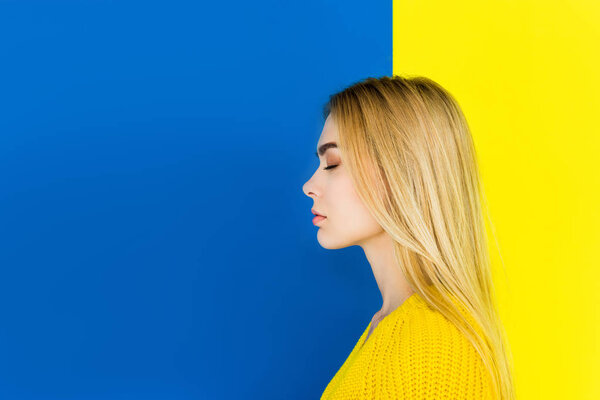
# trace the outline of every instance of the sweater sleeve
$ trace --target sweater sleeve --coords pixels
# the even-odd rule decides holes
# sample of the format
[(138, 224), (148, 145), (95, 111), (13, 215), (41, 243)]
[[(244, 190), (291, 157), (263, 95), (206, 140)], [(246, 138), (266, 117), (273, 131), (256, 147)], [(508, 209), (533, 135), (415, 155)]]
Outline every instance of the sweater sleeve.
[(393, 383), (383, 390), (388, 398), (411, 400), (437, 399), (472, 400), (492, 399), (488, 376), (480, 356), (468, 340), (453, 324), (440, 314), (427, 311), (420, 311), (407, 316), (390, 348), (392, 364), (387, 372), (392, 375), (387, 377), (382, 381)]

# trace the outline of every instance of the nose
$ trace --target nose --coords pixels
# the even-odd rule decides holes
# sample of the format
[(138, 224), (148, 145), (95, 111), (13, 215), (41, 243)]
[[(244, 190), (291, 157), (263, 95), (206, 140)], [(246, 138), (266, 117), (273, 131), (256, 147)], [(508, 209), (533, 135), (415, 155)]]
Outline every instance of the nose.
[(318, 178), (319, 169), (317, 168), (312, 174), (310, 178), (306, 181), (302, 187), (303, 193), (309, 197), (313, 198), (318, 195), (317, 194), (318, 190), (317, 189), (317, 185), (316, 178)]
[(315, 195), (313, 191), (314, 190), (313, 185), (314, 187), (314, 182), (313, 177), (314, 179), (314, 173), (313, 175), (307, 182), (306, 181), (302, 187), (302, 189), (305, 195), (312, 198)]
[(303, 193), (308, 196), (311, 197), (310, 194), (312, 192), (309, 192), (310, 181), (309, 179), (302, 187)]

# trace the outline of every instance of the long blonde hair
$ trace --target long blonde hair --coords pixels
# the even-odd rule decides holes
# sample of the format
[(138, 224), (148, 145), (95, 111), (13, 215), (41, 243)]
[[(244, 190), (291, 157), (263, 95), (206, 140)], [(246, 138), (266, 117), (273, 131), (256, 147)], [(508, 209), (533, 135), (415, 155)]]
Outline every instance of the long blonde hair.
[(338, 128), (338, 147), (359, 196), (381, 226), (395, 240), (395, 256), (409, 284), (433, 309), (439, 311), (462, 332), (478, 352), (489, 374), (497, 399), (510, 400), (515, 398), (512, 355), (498, 309), (492, 274), (483, 214), (485, 198), (478, 168), (477, 157), (469, 126), (457, 102), (449, 92), (431, 79), (424, 77), (392, 77), (368, 78), (330, 96), (323, 110), (325, 119), (330, 114)]

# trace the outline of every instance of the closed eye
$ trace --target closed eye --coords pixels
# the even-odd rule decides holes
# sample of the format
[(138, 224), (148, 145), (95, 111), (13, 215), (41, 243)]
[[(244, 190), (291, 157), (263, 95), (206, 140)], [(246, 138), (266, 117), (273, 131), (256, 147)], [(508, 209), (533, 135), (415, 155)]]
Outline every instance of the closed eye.
[(326, 170), (332, 169), (334, 168), (338, 166), (339, 165), (333, 165), (329, 166), (323, 169)]

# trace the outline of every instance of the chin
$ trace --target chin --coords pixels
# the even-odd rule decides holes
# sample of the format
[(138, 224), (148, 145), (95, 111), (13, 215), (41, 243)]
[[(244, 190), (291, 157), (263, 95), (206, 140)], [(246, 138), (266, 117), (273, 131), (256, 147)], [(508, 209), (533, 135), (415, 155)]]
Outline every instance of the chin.
[(346, 248), (355, 244), (351, 241), (345, 240), (341, 240), (338, 238), (333, 238), (327, 237), (327, 233), (321, 232), (321, 228), (317, 234), (317, 239), (319, 243), (323, 248), (332, 250)]

